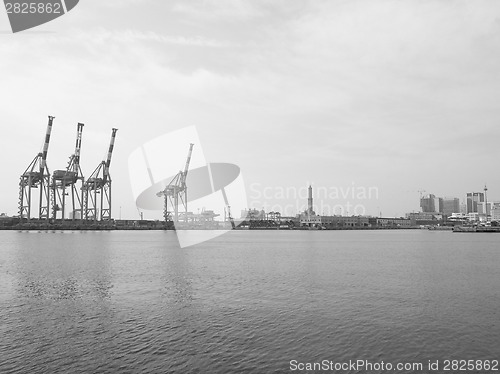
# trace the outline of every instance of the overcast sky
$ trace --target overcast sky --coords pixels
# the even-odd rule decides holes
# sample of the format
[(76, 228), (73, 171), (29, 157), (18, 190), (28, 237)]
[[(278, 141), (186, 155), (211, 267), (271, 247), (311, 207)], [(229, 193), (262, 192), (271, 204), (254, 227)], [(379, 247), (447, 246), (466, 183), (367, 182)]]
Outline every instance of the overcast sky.
[(114, 217), (121, 205), (123, 218), (138, 218), (130, 186), (127, 163), (129, 154), (140, 145), (163, 134), (187, 126), (196, 125), (207, 161), (239, 164), (248, 190), (250, 206), (265, 204), (257, 190), (276, 197), (266, 202), (271, 206), (296, 204), (296, 196), (283, 197), (279, 189), (300, 188), (311, 182), (315, 188), (377, 187), (378, 195), (368, 199), (323, 199), (323, 205), (363, 204), (367, 214), (393, 216), (419, 210), (419, 189), (440, 196), (465, 197), (466, 192), (481, 191), (487, 182), (490, 199), (500, 199), (500, 173), (497, 166), (500, 155), (500, 1), (420, 1), (220, 0), (190, 1), (127, 0), (84, 0), (66, 15), (30, 31), (11, 34), (6, 12), (0, 12), (0, 96), (2, 132), (0, 139), (1, 180), (0, 213), (17, 214), (19, 176), (42, 147), (48, 114), (56, 116), (48, 159), (50, 170), (64, 168), (73, 149), (77, 122), (84, 122), (82, 168), (87, 177), (106, 154), (111, 127), (119, 127), (111, 169), (114, 186)]

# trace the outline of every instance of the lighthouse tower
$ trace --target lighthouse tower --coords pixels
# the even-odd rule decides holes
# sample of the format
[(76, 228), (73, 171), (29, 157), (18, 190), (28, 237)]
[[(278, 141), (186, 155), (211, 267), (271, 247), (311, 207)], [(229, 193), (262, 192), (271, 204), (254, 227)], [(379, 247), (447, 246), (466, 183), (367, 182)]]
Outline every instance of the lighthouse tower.
[(310, 185), (308, 189), (308, 214), (313, 215), (314, 215), (313, 206), (313, 205), (312, 186)]
[(316, 215), (313, 209), (313, 204), (312, 187), (311, 184), (308, 188), (308, 205), (307, 210), (300, 214), (300, 222), (301, 226), (307, 226), (311, 228), (321, 228), (321, 216)]

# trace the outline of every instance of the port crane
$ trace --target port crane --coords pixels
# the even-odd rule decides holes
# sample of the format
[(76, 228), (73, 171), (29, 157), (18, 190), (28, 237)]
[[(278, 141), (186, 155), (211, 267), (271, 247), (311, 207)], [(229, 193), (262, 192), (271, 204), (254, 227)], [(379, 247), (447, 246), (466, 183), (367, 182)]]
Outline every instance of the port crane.
[[(59, 210), (61, 213), (61, 218), (64, 222), (65, 216), (66, 197), (70, 194), (66, 191), (69, 187), (71, 193), (72, 215), (72, 220), (81, 219), (82, 215), (82, 199), (81, 194), (83, 191), (83, 187), (77, 188), (78, 181), (83, 184), (84, 177), (80, 167), (80, 162), (81, 142), (84, 123), (77, 123), (77, 130), (75, 150), (74, 154), (70, 156), (67, 168), (64, 170), (54, 170), (52, 177), (51, 191), (52, 209), (52, 218), (57, 220), (57, 214)], [(77, 213), (79, 213), (79, 217), (77, 217)]]
[(47, 220), (49, 219), (50, 199), (50, 173), (46, 162), (54, 116), (48, 116), (48, 123), (42, 152), (38, 153), (21, 176), (19, 184), (19, 216), (22, 222), (25, 217), (29, 223), (31, 219), (31, 209), (33, 197), (33, 189), (39, 188), (39, 207), (38, 218)]
[(111, 138), (106, 159), (101, 162), (86, 181), (83, 183), (83, 207), (84, 219), (87, 220), (97, 222), (98, 220), (103, 221), (107, 221), (111, 220), (111, 177), (109, 171), (117, 129), (113, 127), (111, 135)]
[(187, 189), (186, 180), (194, 144), (190, 143), (188, 154), (184, 170), (179, 171), (172, 179), (165, 189), (157, 193), (157, 197), (164, 197), (164, 217), (166, 222), (172, 221), (176, 224), (179, 220), (179, 202), (184, 209), (184, 218), (187, 222)]
[(223, 198), (225, 206), (225, 210), (227, 210), (228, 221), (229, 219), (231, 226), (232, 229), (235, 229), (236, 226), (233, 218), (231, 214), (231, 207), (230, 207), (226, 192), (224, 188), (222, 188), (221, 191)]

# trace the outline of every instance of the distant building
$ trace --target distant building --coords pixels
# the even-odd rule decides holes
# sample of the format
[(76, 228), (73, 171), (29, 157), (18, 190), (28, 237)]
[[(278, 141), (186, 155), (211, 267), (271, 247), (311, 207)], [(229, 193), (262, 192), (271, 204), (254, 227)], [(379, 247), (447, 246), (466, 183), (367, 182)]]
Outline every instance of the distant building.
[(411, 219), (407, 218), (377, 218), (376, 221), (378, 226), (383, 227), (410, 227), (411, 225)]
[(0, 216), (0, 227), (10, 227), (18, 223), (19, 223), (19, 218), (15, 217), (10, 217), (6, 214), (5, 213), (1, 213)]
[(480, 221), (480, 217), (479, 213), (475, 212), (471, 212), (473, 213), (467, 213), (466, 216), (467, 220), (473, 222)]
[(492, 204), (490, 213), (491, 215), (491, 221), (500, 221), (500, 202), (495, 202), (493, 203)]
[(422, 212), (435, 212), (435, 204), (434, 195), (431, 194), (420, 198), (420, 207), (422, 210)]
[(320, 216), (320, 222), (322, 226), (328, 229), (354, 227), (352, 228), (361, 227), (371, 227), (372, 225), (370, 221), (369, 217), (361, 216)]
[(467, 220), (467, 215), (464, 213), (452, 213), (451, 216), (448, 217), (448, 221), (463, 221)]
[(308, 215), (304, 213), (300, 215), (300, 225), (303, 226), (320, 226), (322, 222), (322, 218), (321, 216), (313, 215)]
[(442, 199), (442, 211), (443, 215), (450, 216), (455, 213), (460, 213), (460, 200), (457, 198), (452, 198), (446, 197)]
[(484, 197), (484, 193), (476, 192), (472, 192), (474, 193), (467, 193), (467, 209), (466, 213), (478, 213), (478, 203), (484, 202), (485, 201)]
[(413, 213), (408, 213), (406, 214), (406, 218), (411, 220), (418, 221), (430, 221), (440, 219), (442, 218), (441, 215), (433, 213), (425, 212), (411, 212)]
[(265, 220), (266, 218), (266, 214), (264, 210), (251, 209), (247, 210), (241, 210), (241, 212), (240, 219), (255, 220)]
[(497, 202), (489, 201), (487, 202), (481, 202), (477, 204), (477, 213), (482, 216), (485, 220), (486, 218), (486, 213), (488, 216), (492, 216), (492, 211), (499, 208), (494, 208), (500, 205), (500, 202)]
[(431, 225), (439, 224), (443, 222), (443, 217), (442, 215), (438, 213), (418, 212), (414, 212), (410, 213), (406, 213), (406, 219), (410, 220), (412, 226), (419, 225), (424, 225), (433, 224)]
[[(489, 201), (488, 203), (484, 202), (478, 202), (477, 205), (477, 213), (481, 215), (485, 215), (486, 207), (486, 205), (491, 205), (491, 203)], [(490, 210), (488, 207), (488, 212), (489, 214)]]
[(430, 194), (425, 196), (420, 199), (420, 207), (422, 208), (422, 212), (427, 213), (438, 213), (442, 211), (442, 199), (438, 198), (434, 195)]

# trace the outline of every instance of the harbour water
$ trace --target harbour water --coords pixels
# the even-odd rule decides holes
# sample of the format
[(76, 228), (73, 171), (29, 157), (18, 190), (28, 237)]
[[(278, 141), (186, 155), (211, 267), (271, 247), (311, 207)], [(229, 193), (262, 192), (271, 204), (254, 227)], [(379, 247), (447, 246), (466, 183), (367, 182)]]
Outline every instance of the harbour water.
[(303, 362), (366, 360), (373, 362), (418, 363), (440, 360), (439, 372), (444, 372), (443, 360), (500, 360), (500, 236), (488, 234), (455, 234), (445, 231), (411, 230), (377, 231), (234, 231), (208, 242), (182, 249), (178, 247), (174, 232), (22, 232), (0, 231), (0, 373), (291, 373), (290, 361)]

